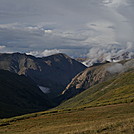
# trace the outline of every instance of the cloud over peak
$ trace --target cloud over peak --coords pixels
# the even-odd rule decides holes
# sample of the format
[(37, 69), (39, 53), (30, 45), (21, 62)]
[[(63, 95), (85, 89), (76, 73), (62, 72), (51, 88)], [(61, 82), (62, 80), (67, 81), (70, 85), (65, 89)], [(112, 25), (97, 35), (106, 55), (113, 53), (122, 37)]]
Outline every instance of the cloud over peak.
[(133, 51), (134, 43), (134, 37), (133, 39), (134, 31), (134, 4), (133, 0), (97, 0), (99, 1), (91, 0), (82, 0), (84, 1), (76, 0), (55, 0), (25, 0), (21, 1), (15, 0), (0, 0), (0, 46), (7, 46), (0, 50), (0, 51), (11, 52), (17, 52), (15, 51), (30, 53), (35, 55), (39, 52), (43, 52), (43, 50), (56, 50), (64, 52), (72, 56), (87, 55), (91, 48), (106, 49), (113, 51), (110, 44), (115, 44), (115, 49), (123, 49), (128, 47), (126, 46), (131, 46), (131, 50), (128, 51)]
[(49, 56), (54, 54), (61, 53), (61, 51), (57, 49), (53, 49), (47, 50), (47, 49), (43, 51), (32, 51), (26, 54), (31, 55), (33, 55), (37, 57), (44, 57)]
[(127, 0), (103, 0), (104, 5), (110, 7), (116, 8), (122, 5), (128, 5)]

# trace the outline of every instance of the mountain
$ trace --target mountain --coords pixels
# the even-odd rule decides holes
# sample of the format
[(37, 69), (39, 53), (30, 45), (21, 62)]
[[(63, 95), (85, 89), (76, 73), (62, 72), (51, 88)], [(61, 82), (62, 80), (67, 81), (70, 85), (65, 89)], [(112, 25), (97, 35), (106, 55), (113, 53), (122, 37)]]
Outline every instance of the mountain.
[(3, 70), (0, 70), (0, 118), (2, 118), (14, 116), (23, 114), (37, 111), (41, 110), (45, 110), (52, 107), (53, 105), (48, 99), (48, 98), (36, 85), (33, 81), (29, 79), (25, 76), (24, 75), (20, 75)]
[(75, 76), (62, 93), (62, 97), (65, 99), (71, 98), (72, 97), (89, 88), (97, 84), (112, 78), (116, 76), (122, 72), (124, 72), (134, 67), (134, 59), (126, 61), (122, 61), (118, 63), (105, 63), (90, 67), (86, 69), (82, 72)]
[(118, 62), (122, 60), (134, 59), (134, 53), (132, 52), (121, 52), (123, 53), (113, 56), (112, 56), (110, 60), (114, 62), (118, 61)]
[(75, 60), (82, 63), (88, 59), (89, 58), (83, 57), (77, 57), (79, 58), (75, 58)]
[(127, 52), (125, 52), (123, 51), (119, 52), (117, 54), (113, 54), (113, 55), (109, 53), (103, 54), (97, 57), (91, 58), (87, 58), (83, 61), (81, 61), (84, 65), (88, 66), (88, 67), (93, 65), (96, 64), (103, 63), (107, 61), (112, 62), (118, 62), (124, 60), (134, 59), (134, 53), (132, 52), (125, 51)]
[[(134, 69), (131, 65), (133, 65), (132, 60), (128, 61), (123, 61), (115, 65), (117, 66), (124, 65), (124, 70), (120, 71), (118, 69), (118, 74), (110, 79), (95, 85), (91, 87), (74, 97), (66, 101), (59, 106), (55, 108), (48, 111), (44, 111), (25, 115), (15, 117), (7, 119), (0, 120), (0, 133), (7, 134), (16, 134), (20, 133), (29, 134), (37, 133), (52, 134), (58, 134), (60, 133), (65, 134), (69, 133), (70, 134), (98, 134), (123, 134), (121, 133), (128, 134), (133, 134), (134, 132), (134, 74)], [(116, 71), (112, 68), (109, 68), (110, 71)], [(131, 66), (129, 69), (125, 69), (129, 66)]]
[(33, 56), (24, 54), (16, 53), (12, 53), (14, 54), (0, 54), (0, 69), (2, 69), (10, 71), (16, 73), (20, 75), (23, 74), (31, 78), (34, 82), (41, 87), (43, 87), (49, 89), (52, 96), (56, 96), (60, 94), (67, 85), (75, 75), (84, 70), (86, 67), (82, 64), (73, 59), (72, 59), (66, 55), (61, 53), (46, 57), (41, 58), (37, 58)]
[(79, 107), (92, 107), (109, 105), (113, 104), (128, 103), (134, 102), (134, 67), (124, 72), (120, 73), (114, 77), (112, 77), (112, 78), (97, 84), (91, 87), (86, 89), (86, 90), (72, 98), (64, 102), (59, 106), (58, 105), (58, 109), (74, 108)]

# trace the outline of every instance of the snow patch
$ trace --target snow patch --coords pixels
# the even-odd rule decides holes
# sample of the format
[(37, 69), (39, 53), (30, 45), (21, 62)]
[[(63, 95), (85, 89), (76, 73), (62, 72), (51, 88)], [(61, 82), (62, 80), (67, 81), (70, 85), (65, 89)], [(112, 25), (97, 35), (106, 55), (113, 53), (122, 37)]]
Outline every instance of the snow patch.
[(39, 85), (40, 90), (44, 93), (46, 93), (44, 94), (50, 93), (50, 89), (46, 87), (40, 86)]

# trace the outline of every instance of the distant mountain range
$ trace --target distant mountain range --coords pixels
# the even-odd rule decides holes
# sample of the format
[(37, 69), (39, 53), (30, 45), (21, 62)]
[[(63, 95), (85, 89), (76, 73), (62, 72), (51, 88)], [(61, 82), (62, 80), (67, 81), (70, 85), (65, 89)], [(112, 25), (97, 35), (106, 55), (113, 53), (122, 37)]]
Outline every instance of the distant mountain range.
[(12, 53), (14, 54), (0, 54), (0, 69), (8, 70), (8, 71), (16, 73), (20, 75), (23, 74), (28, 77), (29, 77), (39, 86), (50, 89), (51, 96), (58, 96), (64, 89), (74, 76), (85, 69), (86, 67), (82, 64), (73, 59), (66, 55), (61, 53), (46, 57), (40, 58), (39, 58), (29, 55), (17, 53)]
[(107, 61), (112, 62), (118, 62), (123, 60), (134, 59), (134, 53), (132, 52), (121, 52), (115, 55), (111, 55), (109, 54), (105, 55), (105, 53), (103, 56), (103, 54), (100, 56), (96, 58), (89, 58), (91, 57), (87, 58), (77, 58), (78, 60), (79, 61), (85, 65), (89, 67), (90, 66), (95, 65), (93, 64), (103, 63)]
[(79, 106), (84, 105), (93, 106), (109, 104), (118, 103), (128, 101), (133, 101), (133, 96), (134, 82), (133, 78), (134, 70), (134, 59), (124, 60), (117, 62), (110, 62), (106, 61), (102, 63), (97, 63), (88, 68), (81, 63), (71, 58), (66, 55), (61, 53), (46, 57), (39, 58), (29, 55), (17, 53), (11, 54), (0, 54), (0, 113), (0, 118), (9, 117), (42, 110), (46, 110), (54, 107), (60, 104), (59, 108), (67, 108)]

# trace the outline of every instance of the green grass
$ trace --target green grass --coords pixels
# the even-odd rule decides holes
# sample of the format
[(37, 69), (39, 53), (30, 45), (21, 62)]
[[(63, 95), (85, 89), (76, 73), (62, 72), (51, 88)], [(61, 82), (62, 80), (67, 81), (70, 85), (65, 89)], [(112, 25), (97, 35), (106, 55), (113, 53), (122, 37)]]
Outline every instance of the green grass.
[(91, 108), (75, 109), (61, 110), (49, 111), (32, 114), (22, 116), (9, 119), (5, 119), (1, 120), (0, 130), (0, 134), (114, 134), (130, 134), (134, 133), (134, 103), (130, 103), (124, 104), (126, 103), (122, 104), (112, 105), (107, 106), (95, 107)]
[(59, 109), (63, 109), (77, 107), (89, 107), (98, 106), (109, 105), (113, 104), (126, 103), (133, 102), (134, 100), (134, 70), (130, 70), (130, 71), (121, 74), (116, 77), (111, 79), (111, 80), (106, 81), (96, 85), (88, 89), (76, 96), (66, 101), (56, 108)]

